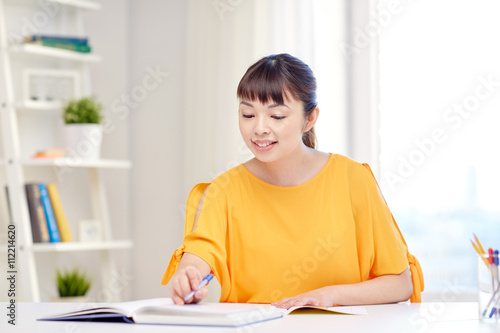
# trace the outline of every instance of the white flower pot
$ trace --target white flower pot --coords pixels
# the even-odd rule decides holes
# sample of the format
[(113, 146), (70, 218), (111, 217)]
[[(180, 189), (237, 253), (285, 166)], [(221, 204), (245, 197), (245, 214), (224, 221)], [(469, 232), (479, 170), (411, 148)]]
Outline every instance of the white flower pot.
[(88, 300), (87, 296), (76, 296), (72, 297), (56, 297), (52, 298), (52, 302), (57, 302), (62, 303), (60, 302), (66, 303), (70, 302), (79, 303), (84, 303), (88, 302)]
[(101, 125), (97, 124), (65, 124), (66, 146), (68, 155), (73, 158), (80, 158), (88, 160), (95, 160), (100, 158), (101, 147), (103, 134)]

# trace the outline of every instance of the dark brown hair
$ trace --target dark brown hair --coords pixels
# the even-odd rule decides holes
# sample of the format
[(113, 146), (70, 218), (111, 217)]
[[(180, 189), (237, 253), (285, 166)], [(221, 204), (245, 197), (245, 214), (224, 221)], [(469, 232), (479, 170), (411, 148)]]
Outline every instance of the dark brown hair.
[[(272, 101), (278, 104), (284, 104), (284, 100), (288, 93), (295, 99), (301, 101), (304, 106), (304, 116), (306, 119), (317, 105), (316, 96), (316, 80), (310, 67), (300, 60), (288, 54), (277, 54), (268, 56), (261, 59), (251, 66), (243, 76), (237, 88), (237, 95), (239, 99), (258, 100), (263, 104)], [(302, 140), (306, 146), (316, 149), (316, 137), (313, 127), (309, 131), (303, 134)]]

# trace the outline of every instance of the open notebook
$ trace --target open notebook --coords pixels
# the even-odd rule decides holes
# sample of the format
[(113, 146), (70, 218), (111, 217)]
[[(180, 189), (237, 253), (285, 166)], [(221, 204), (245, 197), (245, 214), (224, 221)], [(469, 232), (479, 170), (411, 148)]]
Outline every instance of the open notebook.
[[(236, 327), (273, 319), (281, 318), (295, 310), (315, 307), (297, 307), (285, 310), (266, 304), (234, 303), (203, 303), (180, 306), (174, 304), (169, 297), (136, 301), (105, 304), (103, 306), (87, 308), (75, 311), (43, 316), (37, 320), (50, 321), (88, 321), (121, 322), (144, 324), (154, 324), (212, 326), (229, 326)], [(365, 307), (332, 307), (330, 308), (316, 308), (339, 314), (366, 314)]]

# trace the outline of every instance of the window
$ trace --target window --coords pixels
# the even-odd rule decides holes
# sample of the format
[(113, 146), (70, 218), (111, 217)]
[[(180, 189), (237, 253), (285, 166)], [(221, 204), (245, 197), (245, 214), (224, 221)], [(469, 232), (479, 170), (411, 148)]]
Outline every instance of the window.
[[(476, 234), (485, 247), (500, 247), (500, 44), (498, 40), (500, 29), (500, 2), (491, 0), (464, 1), (441, 0), (437, 1), (401, 1), (399, 13), (385, 26), (381, 28), (380, 47), (381, 187), (391, 209), (403, 232), (411, 250), (420, 259), (426, 281), (426, 291), (436, 299), (432, 291), (453, 290), (457, 299), (462, 299), (476, 288), (476, 266), (475, 253), (469, 240)], [(387, 7), (391, 1), (380, 1), (380, 8)]]

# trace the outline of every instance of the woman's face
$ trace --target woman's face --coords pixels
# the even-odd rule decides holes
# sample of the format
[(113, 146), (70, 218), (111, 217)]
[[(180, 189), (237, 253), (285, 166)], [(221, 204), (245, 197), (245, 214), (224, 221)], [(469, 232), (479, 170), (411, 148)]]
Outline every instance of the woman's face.
[(293, 99), (285, 99), (283, 104), (278, 104), (273, 101), (270, 101), (264, 104), (257, 100), (252, 101), (244, 99), (240, 101), (239, 110), (239, 126), (241, 134), (247, 146), (258, 160), (265, 162), (273, 162), (290, 155), (305, 147), (302, 142), (302, 137), (306, 121), (304, 115), (303, 102)]

